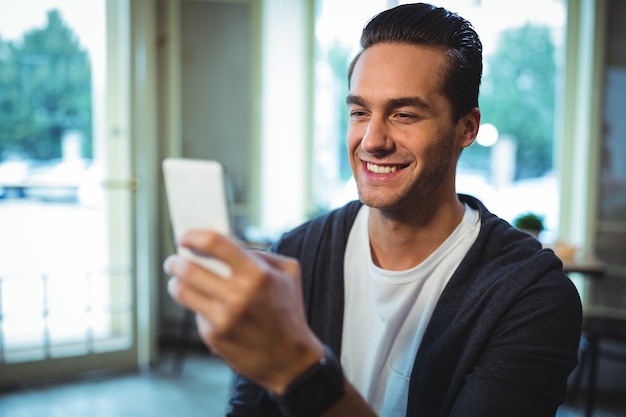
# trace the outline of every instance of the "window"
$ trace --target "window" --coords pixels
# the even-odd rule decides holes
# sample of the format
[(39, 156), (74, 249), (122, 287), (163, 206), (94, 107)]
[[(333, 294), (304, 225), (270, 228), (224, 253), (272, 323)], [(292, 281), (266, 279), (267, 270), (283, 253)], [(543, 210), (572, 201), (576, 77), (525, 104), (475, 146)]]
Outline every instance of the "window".
[[(543, 217), (546, 227), (540, 238), (545, 241), (555, 240), (558, 231), (559, 191), (558, 176), (555, 172), (554, 149), (557, 139), (560, 82), (562, 78), (566, 13), (565, 0), (510, 2), (491, 0), (459, 0), (432, 2), (458, 13), (472, 22), (483, 43), (483, 79), (479, 101), (482, 113), (482, 125), (477, 142), (462, 153), (457, 178), (457, 191), (474, 195), (483, 201), (491, 211), (509, 221), (526, 212), (534, 212)], [(358, 42), (361, 28), (370, 17), (384, 9), (404, 2), (373, 0), (360, 2), (358, 9), (348, 0), (317, 0), (315, 86), (315, 124), (314, 199), (320, 210), (337, 206), (357, 196), (345, 150), (347, 116), (344, 101), (348, 89), (346, 76), (349, 63), (358, 50)]]
[[(81, 0), (35, 0), (0, 6), (0, 194), (0, 383), (13, 382), (24, 377), (49, 376), (100, 367), (102, 363), (131, 366), (136, 363), (134, 276), (132, 257), (131, 191), (127, 184), (129, 153), (127, 129), (128, 99), (120, 99), (129, 88), (124, 83), (124, 44), (125, 24), (119, 17), (129, 13), (118, 1), (94, 1), (85, 6)], [(115, 14), (115, 19), (106, 20), (107, 13)]]

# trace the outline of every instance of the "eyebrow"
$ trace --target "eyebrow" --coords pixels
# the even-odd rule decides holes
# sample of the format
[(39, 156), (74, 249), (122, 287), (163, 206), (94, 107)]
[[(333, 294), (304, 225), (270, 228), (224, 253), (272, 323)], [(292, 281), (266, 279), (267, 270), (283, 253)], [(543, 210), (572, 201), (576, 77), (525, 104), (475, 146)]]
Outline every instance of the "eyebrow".
[[(419, 97), (402, 97), (390, 99), (384, 103), (387, 109), (391, 109), (408, 106), (418, 107), (427, 110), (429, 110), (431, 107), (427, 102)], [(361, 96), (349, 94), (346, 98), (346, 104), (350, 105), (351, 104), (366, 107), (366, 102)]]

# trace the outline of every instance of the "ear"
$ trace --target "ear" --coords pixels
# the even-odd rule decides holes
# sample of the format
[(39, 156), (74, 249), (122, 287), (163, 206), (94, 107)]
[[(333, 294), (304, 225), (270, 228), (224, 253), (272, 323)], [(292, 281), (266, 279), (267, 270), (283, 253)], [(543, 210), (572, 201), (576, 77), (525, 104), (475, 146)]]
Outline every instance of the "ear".
[(477, 136), (480, 125), (481, 115), (479, 108), (475, 108), (460, 119), (457, 126), (460, 132), (460, 145), (464, 148), (470, 146), (475, 140)]

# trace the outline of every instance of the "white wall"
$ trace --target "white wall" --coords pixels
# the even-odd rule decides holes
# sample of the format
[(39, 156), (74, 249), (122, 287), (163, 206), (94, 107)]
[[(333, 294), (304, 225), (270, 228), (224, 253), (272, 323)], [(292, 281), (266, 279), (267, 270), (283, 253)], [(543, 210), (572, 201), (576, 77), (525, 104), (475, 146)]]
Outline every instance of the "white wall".
[(307, 33), (312, 17), (309, 13), (309, 0), (265, 0), (262, 7), (261, 104), (260, 114), (261, 126), (261, 194), (260, 228), (273, 234), (291, 227), (301, 222), (304, 218), (307, 159), (306, 151), (309, 138), (311, 134), (309, 127), (311, 115), (311, 108), (307, 90), (310, 85), (310, 62), (313, 58), (309, 40), (311, 34)]

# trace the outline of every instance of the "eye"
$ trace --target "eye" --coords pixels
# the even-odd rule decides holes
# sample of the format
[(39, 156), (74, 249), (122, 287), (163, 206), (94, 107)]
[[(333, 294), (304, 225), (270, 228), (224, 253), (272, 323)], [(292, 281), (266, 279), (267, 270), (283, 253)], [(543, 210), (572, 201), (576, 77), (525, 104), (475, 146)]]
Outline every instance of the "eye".
[(350, 114), (350, 119), (357, 120), (361, 120), (367, 117), (368, 115), (369, 114), (365, 111), (361, 109), (352, 109), (354, 110), (350, 110), (349, 116)]
[(393, 117), (397, 120), (401, 122), (405, 122), (407, 123), (416, 121), (420, 119), (420, 116), (416, 114), (412, 113), (402, 112), (397, 112), (399, 113), (395, 113)]

